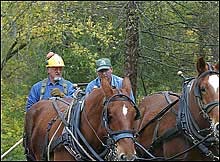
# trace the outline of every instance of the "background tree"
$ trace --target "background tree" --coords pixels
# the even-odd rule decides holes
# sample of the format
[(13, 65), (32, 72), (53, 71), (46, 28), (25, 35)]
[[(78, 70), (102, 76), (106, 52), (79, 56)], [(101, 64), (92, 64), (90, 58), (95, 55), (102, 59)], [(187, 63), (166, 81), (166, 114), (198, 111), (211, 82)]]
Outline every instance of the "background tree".
[(134, 96), (136, 96), (137, 84), (137, 77), (138, 57), (139, 39), (139, 33), (138, 24), (139, 22), (136, 11), (136, 5), (134, 1), (129, 1), (126, 8), (127, 9), (126, 14), (126, 31), (125, 50), (126, 48), (125, 55), (125, 67), (124, 65), (125, 70), (124, 74), (129, 74), (130, 79), (132, 84), (132, 88), (133, 90)]

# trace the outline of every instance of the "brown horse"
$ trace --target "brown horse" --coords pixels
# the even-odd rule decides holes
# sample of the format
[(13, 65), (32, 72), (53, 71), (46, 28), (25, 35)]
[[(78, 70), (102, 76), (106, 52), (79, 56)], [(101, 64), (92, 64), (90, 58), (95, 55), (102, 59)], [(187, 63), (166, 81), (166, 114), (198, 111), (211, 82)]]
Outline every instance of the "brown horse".
[(107, 160), (118, 160), (122, 161), (127, 160), (134, 160), (136, 156), (134, 141), (134, 135), (137, 129), (137, 123), (136, 119), (140, 118), (140, 113), (135, 104), (128, 96), (130, 96), (131, 86), (129, 78), (125, 76), (121, 89), (115, 89), (110, 86), (108, 81), (104, 78), (101, 79), (101, 88), (96, 88), (87, 96), (83, 96), (85, 99), (77, 97), (78, 99), (64, 99), (56, 97), (48, 100), (42, 100), (35, 104), (33, 106), (26, 114), (25, 125), (25, 135), (24, 146), (26, 150), (27, 160), (96, 160), (100, 161)]
[(213, 66), (205, 62), (202, 57), (197, 60), (197, 68), (198, 76), (191, 78), (184, 78), (182, 94), (178, 94), (171, 92), (160, 92), (144, 97), (140, 103), (139, 108), (143, 116), (139, 124), (139, 128), (137, 140), (138, 148), (137, 147), (138, 156), (143, 158), (141, 160), (218, 160), (219, 156), (219, 81), (219, 63)]

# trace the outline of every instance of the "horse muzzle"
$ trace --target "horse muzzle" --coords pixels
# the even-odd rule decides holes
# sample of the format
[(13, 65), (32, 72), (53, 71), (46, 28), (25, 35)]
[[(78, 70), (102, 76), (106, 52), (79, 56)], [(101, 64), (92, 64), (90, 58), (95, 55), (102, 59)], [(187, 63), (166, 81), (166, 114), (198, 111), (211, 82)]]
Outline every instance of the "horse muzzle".
[(120, 161), (134, 161), (136, 159), (136, 155), (132, 154), (134, 155), (129, 156), (124, 154), (120, 154), (119, 156), (118, 154), (117, 160)]

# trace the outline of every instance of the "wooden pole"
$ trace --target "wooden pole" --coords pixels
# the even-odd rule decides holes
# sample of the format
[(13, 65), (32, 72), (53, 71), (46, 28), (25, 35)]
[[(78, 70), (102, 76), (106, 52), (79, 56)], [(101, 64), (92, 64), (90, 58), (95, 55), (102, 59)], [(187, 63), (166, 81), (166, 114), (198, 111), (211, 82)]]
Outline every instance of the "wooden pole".
[(10, 152), (16, 147), (23, 141), (23, 138), (22, 138), (17, 142), (8, 150), (2, 155), (1, 156), (1, 160)]

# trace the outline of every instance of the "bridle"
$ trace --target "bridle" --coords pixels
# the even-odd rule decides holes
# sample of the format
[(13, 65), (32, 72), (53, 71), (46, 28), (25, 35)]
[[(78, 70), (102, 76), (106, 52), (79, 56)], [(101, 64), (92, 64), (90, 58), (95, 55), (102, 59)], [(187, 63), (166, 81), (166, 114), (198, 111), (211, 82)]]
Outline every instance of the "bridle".
[[(204, 103), (202, 99), (201, 89), (199, 88), (199, 84), (202, 78), (208, 75), (219, 75), (219, 72), (213, 71), (214, 70), (209, 70), (202, 73), (196, 78), (190, 78), (184, 81), (183, 88), (183, 95), (181, 96), (180, 105), (180, 110), (178, 113), (178, 125), (180, 129), (184, 132), (185, 136), (193, 145), (188, 151), (197, 146), (202, 153), (206, 156), (209, 157), (214, 160), (219, 158), (215, 155), (213, 153), (208, 147), (213, 145), (217, 142), (218, 144), (218, 130), (219, 124), (218, 122), (214, 125), (208, 115), (213, 108), (219, 105), (219, 101), (213, 101), (209, 103), (205, 104)], [(190, 111), (189, 100), (189, 92), (192, 87), (195, 89), (192, 89), (194, 95), (196, 99), (197, 104), (202, 114), (204, 119), (208, 120), (210, 126), (209, 128), (201, 129), (199, 128), (198, 124), (194, 119)]]
[(204, 117), (209, 119), (208, 113), (214, 108), (214, 107), (219, 106), (219, 101), (213, 101), (207, 104), (204, 104), (202, 100), (202, 97), (201, 92), (198, 85), (199, 85), (200, 79), (208, 75), (219, 75), (219, 72), (210, 70), (208, 71), (203, 72), (196, 80), (195, 78), (195, 81), (194, 94), (196, 98), (198, 104), (202, 113), (203, 113)]
[(107, 98), (104, 102), (104, 106), (102, 120), (103, 118), (103, 124), (109, 136), (116, 142), (121, 139), (124, 138), (134, 138), (134, 134), (133, 130), (128, 130), (112, 131), (111, 128), (109, 126), (108, 108), (108, 107), (111, 102), (118, 101), (129, 101), (133, 106), (133, 107), (136, 111), (136, 115), (134, 120), (136, 120), (140, 118), (140, 112), (139, 110), (133, 101), (127, 96), (123, 94), (117, 94), (115, 95), (114, 95), (108, 99)]
[(120, 101), (127, 101), (131, 103), (136, 112), (136, 116), (135, 116), (134, 120), (138, 120), (140, 117), (140, 112), (136, 105), (135, 104), (131, 99), (131, 98), (123, 94), (119, 93), (120, 94), (116, 94), (111, 97), (104, 100), (104, 106), (102, 116), (102, 123), (106, 131), (108, 136), (107, 143), (112, 149), (113, 154), (115, 150), (115, 145), (118, 140), (125, 138), (131, 138), (133, 141), (135, 137), (135, 130), (122, 130), (114, 131), (109, 127), (110, 122), (108, 113), (109, 105), (111, 102)]
[(203, 114), (203, 117), (208, 120), (210, 124), (210, 128), (213, 132), (214, 133), (215, 141), (219, 142), (219, 122), (215, 123), (216, 124), (212, 123), (212, 122), (208, 114), (209, 114), (210, 111), (217, 106), (219, 106), (219, 101), (213, 101), (207, 104), (204, 104), (202, 100), (202, 97), (201, 92), (198, 85), (199, 85), (200, 79), (208, 75), (219, 75), (219, 72), (215, 71), (212, 69), (204, 72), (196, 79), (195, 80), (194, 94), (196, 98), (197, 104), (198, 104), (202, 114)]

